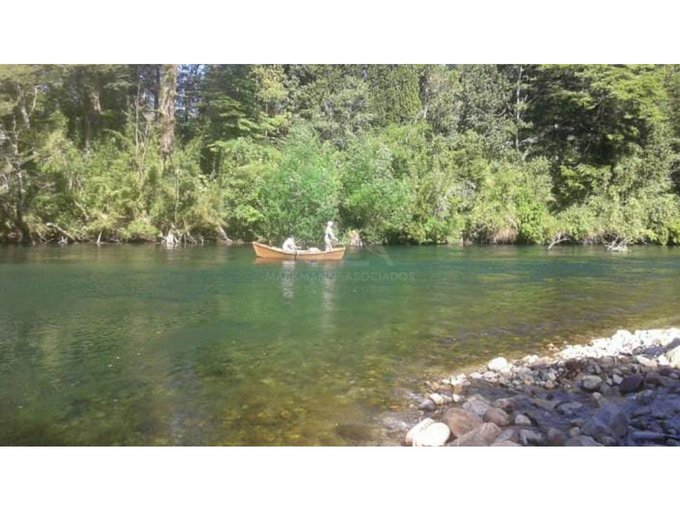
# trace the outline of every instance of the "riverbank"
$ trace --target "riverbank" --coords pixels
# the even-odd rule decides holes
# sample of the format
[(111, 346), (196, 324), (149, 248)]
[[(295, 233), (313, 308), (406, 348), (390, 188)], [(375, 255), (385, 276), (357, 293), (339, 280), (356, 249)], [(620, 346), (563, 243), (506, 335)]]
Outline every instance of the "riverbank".
[[(569, 345), (546, 356), (530, 355), (512, 362), (500, 357), (492, 359), (478, 371), (456, 374), (439, 381), (430, 381), (425, 384), (426, 392), (422, 400), (413, 404), (409, 423), (391, 418), (384, 420), (393, 438), (401, 434), (401, 444), (419, 446), (595, 446), (680, 445), (680, 328), (631, 331), (619, 330), (612, 337), (596, 339), (585, 345)], [(399, 423), (410, 426), (408, 432), (399, 429)]]

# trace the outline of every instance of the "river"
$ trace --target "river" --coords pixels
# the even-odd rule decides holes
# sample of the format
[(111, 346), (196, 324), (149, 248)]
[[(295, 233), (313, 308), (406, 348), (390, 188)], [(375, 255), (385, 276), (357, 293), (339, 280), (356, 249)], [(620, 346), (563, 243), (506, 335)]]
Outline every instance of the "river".
[(613, 333), (618, 328), (640, 329), (680, 324), (680, 249), (634, 246), (629, 253), (610, 253), (599, 247), (448, 247), (389, 247), (349, 251), (343, 261), (331, 263), (259, 262), (249, 246), (202, 246), (168, 250), (158, 246), (79, 245), (64, 247), (0, 247), (0, 445), (319, 445), (380, 444), (379, 415), (405, 407), (405, 390), (418, 390), (424, 377), (443, 375), (499, 355), (514, 357), (554, 344)]

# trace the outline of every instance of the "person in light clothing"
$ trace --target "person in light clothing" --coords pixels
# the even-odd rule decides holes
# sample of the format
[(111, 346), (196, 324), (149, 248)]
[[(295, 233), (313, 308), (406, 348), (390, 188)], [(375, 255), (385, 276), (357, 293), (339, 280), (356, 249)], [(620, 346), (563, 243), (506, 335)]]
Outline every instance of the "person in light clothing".
[(282, 249), (288, 251), (295, 251), (298, 249), (295, 243), (295, 238), (291, 236), (291, 237), (287, 238), (283, 244)]
[(325, 250), (328, 251), (332, 249), (332, 242), (335, 241), (337, 242), (338, 240), (335, 236), (333, 230), (333, 222), (328, 220), (327, 226), (325, 232)]

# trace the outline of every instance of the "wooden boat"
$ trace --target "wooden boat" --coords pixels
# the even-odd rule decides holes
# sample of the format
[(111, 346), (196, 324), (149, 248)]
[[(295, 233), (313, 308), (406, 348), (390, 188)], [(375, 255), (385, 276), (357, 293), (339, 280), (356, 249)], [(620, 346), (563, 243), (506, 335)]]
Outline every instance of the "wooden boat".
[(317, 261), (342, 260), (345, 252), (345, 247), (334, 248), (328, 251), (315, 251), (303, 250), (289, 251), (259, 243), (253, 242), (252, 244), (257, 257), (275, 260), (294, 260)]

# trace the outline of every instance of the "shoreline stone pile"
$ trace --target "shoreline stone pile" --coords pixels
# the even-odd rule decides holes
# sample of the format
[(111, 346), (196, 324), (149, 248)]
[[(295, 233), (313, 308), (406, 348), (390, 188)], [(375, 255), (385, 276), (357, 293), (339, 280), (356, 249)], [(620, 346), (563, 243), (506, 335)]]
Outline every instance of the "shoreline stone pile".
[(516, 361), (509, 361), (502, 357), (494, 358), (481, 370), (465, 374), (457, 374), (439, 381), (427, 383), (428, 393), (417, 405), (419, 418), (402, 439), (402, 444), (418, 446), (593, 446), (680, 445), (680, 328), (631, 331), (619, 330), (612, 337), (593, 340), (588, 345), (571, 345), (549, 356), (530, 355)]

